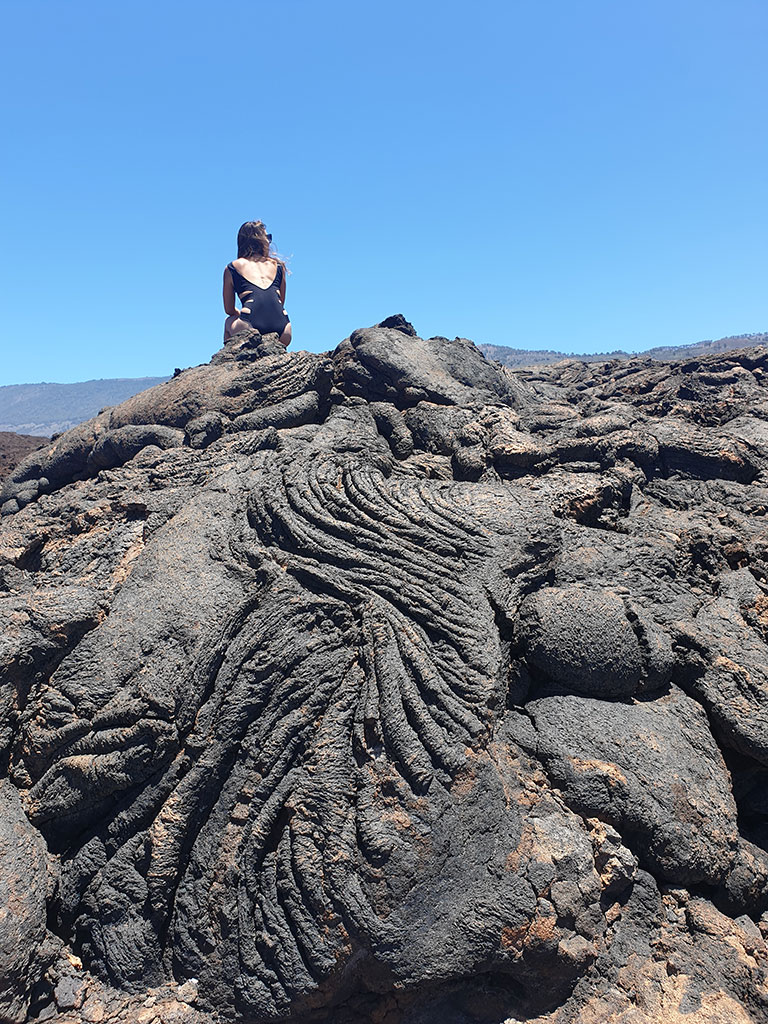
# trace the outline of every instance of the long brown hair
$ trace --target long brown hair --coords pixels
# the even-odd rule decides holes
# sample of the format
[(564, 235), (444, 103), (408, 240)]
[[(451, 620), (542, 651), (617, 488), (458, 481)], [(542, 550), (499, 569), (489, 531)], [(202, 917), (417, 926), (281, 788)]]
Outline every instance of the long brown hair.
[(267, 232), (264, 224), (260, 221), (242, 223), (237, 238), (238, 258), (268, 258), (272, 256), (270, 250), (271, 236)]
[(271, 234), (267, 233), (264, 223), (260, 221), (242, 223), (237, 238), (238, 258), (264, 258), (273, 260), (282, 266), (286, 275), (291, 273), (286, 264), (285, 258), (280, 255), (271, 244)]

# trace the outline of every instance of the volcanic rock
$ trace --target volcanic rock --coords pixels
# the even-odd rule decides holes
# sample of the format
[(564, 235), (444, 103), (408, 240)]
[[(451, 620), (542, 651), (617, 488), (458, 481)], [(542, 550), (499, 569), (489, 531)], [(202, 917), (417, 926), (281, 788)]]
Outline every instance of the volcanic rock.
[(355, 332), (331, 354), (292, 353), (254, 331), (235, 336), (207, 365), (191, 368), (60, 436), (18, 465), (3, 485), (0, 543), (0, 734), (3, 744), (0, 845), (7, 910), (0, 912), (0, 1017), (72, 1021), (424, 1024), (768, 1021), (768, 649), (768, 352), (749, 348), (666, 367), (650, 360), (584, 364), (574, 361), (517, 373), (489, 361), (468, 341), (420, 340), (403, 317)]
[(33, 451), (41, 446), (48, 439), (44, 437), (28, 435), (7, 431), (0, 431), (0, 480), (4, 479), (18, 463)]

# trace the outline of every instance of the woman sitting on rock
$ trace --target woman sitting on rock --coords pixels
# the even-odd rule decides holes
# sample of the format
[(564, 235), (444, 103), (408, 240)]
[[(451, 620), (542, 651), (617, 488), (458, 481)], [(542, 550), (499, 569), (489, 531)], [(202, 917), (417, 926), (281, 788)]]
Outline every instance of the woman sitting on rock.
[[(235, 333), (255, 328), (262, 334), (277, 333), (281, 344), (287, 347), (291, 340), (292, 334), (290, 321), (283, 307), (286, 287), (286, 269), (284, 263), (270, 254), (271, 236), (261, 221), (243, 223), (239, 230), (237, 239), (238, 257), (225, 267), (223, 285), (223, 302), (227, 317), (224, 330), (224, 341), (228, 340)], [(236, 292), (243, 307), (238, 311), (235, 304)]]

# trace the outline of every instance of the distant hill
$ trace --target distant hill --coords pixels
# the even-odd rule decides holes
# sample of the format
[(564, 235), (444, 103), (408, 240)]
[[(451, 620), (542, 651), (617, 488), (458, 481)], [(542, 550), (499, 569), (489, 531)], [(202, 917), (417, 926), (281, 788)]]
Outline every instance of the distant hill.
[(565, 359), (575, 359), (586, 362), (602, 362), (642, 357), (663, 361), (672, 360), (683, 360), (694, 357), (699, 357), (751, 346), (768, 344), (768, 333), (752, 333), (678, 346), (661, 346), (635, 353), (629, 353), (623, 350), (588, 355), (568, 353), (550, 350), (536, 350), (520, 349), (504, 346), (484, 344), (478, 346), (485, 356), (511, 368), (518, 368), (555, 363)]
[(0, 430), (39, 436), (46, 436), (66, 430), (96, 415), (102, 408), (117, 404), (138, 393), (170, 378), (167, 377), (144, 377), (93, 380), (69, 384), (45, 383), (8, 385), (0, 387)]

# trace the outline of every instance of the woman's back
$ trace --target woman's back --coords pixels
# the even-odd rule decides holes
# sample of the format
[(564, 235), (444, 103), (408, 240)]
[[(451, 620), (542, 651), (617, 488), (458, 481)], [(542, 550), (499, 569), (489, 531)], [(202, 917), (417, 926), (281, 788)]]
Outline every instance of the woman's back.
[(251, 258), (239, 257), (232, 261), (232, 265), (245, 280), (262, 288), (269, 287), (275, 279), (280, 265), (277, 260), (271, 257), (255, 259)]

